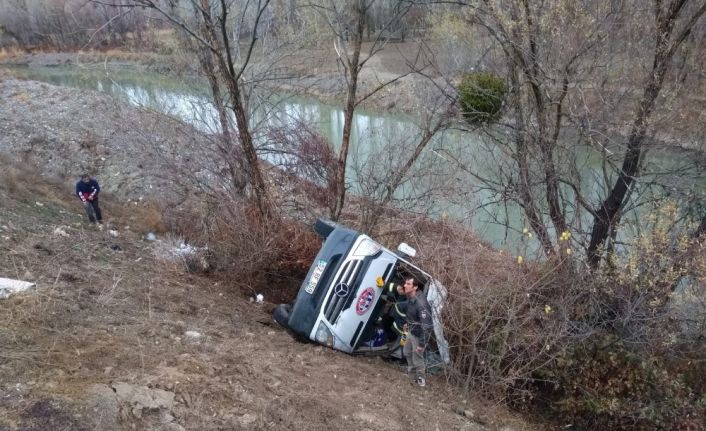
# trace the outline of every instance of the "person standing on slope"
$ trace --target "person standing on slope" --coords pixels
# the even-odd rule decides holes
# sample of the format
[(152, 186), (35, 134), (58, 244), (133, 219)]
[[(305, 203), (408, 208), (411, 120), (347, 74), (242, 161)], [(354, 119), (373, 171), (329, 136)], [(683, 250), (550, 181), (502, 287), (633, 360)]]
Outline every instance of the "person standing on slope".
[(95, 223), (102, 224), (102, 215), (99, 206), (98, 198), (100, 191), (100, 187), (95, 178), (91, 178), (89, 174), (83, 174), (80, 179), (76, 184), (76, 194), (81, 200), (91, 223)]
[(407, 301), (403, 303), (404, 313), (406, 321), (405, 330), (407, 334), (407, 338), (403, 348), (403, 352), (406, 359), (409, 373), (415, 377), (415, 383), (419, 386), (424, 387), (425, 383), (426, 362), (424, 353), (430, 337), (433, 326), (431, 308), (423, 292), (418, 295), (419, 283), (414, 277), (407, 277), (403, 286), (397, 286), (398, 292), (406, 297)]

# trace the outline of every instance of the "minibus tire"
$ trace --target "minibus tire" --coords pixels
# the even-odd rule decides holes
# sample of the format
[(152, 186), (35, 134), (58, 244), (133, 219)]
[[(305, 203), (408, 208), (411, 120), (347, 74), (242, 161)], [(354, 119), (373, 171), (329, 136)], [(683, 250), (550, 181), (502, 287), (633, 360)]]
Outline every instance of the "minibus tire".
[(314, 225), (314, 231), (319, 235), (322, 240), (325, 240), (329, 235), (336, 228), (336, 224), (329, 220), (318, 218)]
[(291, 310), (291, 305), (287, 304), (280, 304), (275, 307), (273, 314), (273, 320), (281, 326), (288, 329), (289, 328), (288, 323), (289, 317)]

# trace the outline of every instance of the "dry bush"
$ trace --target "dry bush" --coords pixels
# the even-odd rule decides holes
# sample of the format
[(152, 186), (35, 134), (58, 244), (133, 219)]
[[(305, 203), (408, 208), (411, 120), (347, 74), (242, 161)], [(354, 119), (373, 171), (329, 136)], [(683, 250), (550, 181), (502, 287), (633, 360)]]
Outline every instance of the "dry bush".
[[(706, 351), (703, 341), (706, 336), (706, 319), (702, 316), (706, 300), (706, 258), (703, 239), (670, 235), (654, 220), (649, 234), (639, 239), (628, 254), (614, 259), (612, 268), (603, 273), (589, 273), (580, 265), (567, 259), (559, 265), (544, 261), (519, 263), (515, 258), (491, 248), (465, 229), (447, 222), (410, 219), (396, 222), (386, 221), (386, 238), (391, 242), (407, 241), (419, 251), (418, 262), (426, 270), (442, 281), (449, 293), (449, 300), (443, 314), (446, 335), (453, 360), (447, 371), (448, 380), (466, 391), (511, 404), (517, 407), (572, 423), (577, 429), (702, 429), (706, 412)], [(674, 220), (673, 208), (669, 207), (661, 219)]]
[(13, 169), (5, 169), (0, 176), (0, 182), (5, 190), (12, 194), (17, 193), (19, 186), (19, 177), (17, 171)]
[(416, 245), (422, 252), (419, 259), (424, 268), (442, 281), (448, 290), (449, 300), (444, 312), (445, 331), (453, 361), (447, 371), (449, 379), (469, 392), (480, 393), (491, 398), (515, 402), (529, 400), (532, 396), (531, 387), (536, 371), (542, 368), (564, 348), (563, 344), (570, 332), (569, 318), (565, 313), (567, 304), (579, 294), (573, 290), (560, 288), (563, 271), (557, 267), (542, 268), (518, 263), (510, 256), (492, 249), (463, 227), (444, 222), (425, 222), (420, 234), (413, 235)]
[(563, 354), (543, 369), (541, 375), (555, 384), (543, 390), (551, 411), (571, 420), (578, 428), (701, 430), (706, 422), (706, 349), (703, 341), (706, 336), (706, 320), (702, 314), (706, 300), (706, 240), (689, 234), (688, 230), (680, 234), (670, 233), (678, 209), (672, 204), (667, 204), (642, 222), (650, 226), (646, 234), (641, 235), (625, 256), (615, 256), (612, 267), (582, 284), (591, 292), (589, 304), (573, 305), (574, 321), (591, 330), (593, 335), (580, 342), (572, 341)]
[(270, 220), (263, 222), (254, 208), (242, 202), (230, 200), (223, 200), (218, 202), (205, 202), (200, 206), (194, 206), (187, 212), (181, 213), (185, 218), (178, 222), (178, 229), (191, 243), (201, 247), (207, 246), (209, 251), (207, 255), (208, 265), (215, 276), (224, 278), (235, 287), (249, 294), (262, 293), (268, 302), (291, 302), (295, 296), (303, 279), (320, 246), (320, 240), (310, 227), (295, 221), (285, 219), (278, 221)]
[(142, 45), (148, 29), (154, 27), (155, 23), (149, 21), (149, 13), (138, 9), (122, 14), (121, 19), (113, 19), (122, 13), (118, 7), (71, 0), (38, 0), (30, 2), (0, 2), (0, 26), (5, 34), (0, 34), (0, 46), (19, 47), (26, 50), (47, 48), (64, 49), (85, 48), (87, 44), (99, 45), (104, 47), (135, 44)]
[[(672, 349), (668, 352), (663, 349), (653, 350), (646, 345), (635, 346), (613, 331), (602, 331), (584, 342), (575, 345), (546, 369), (543, 375), (553, 382), (553, 388), (543, 388), (541, 395), (544, 401), (543, 409), (572, 423), (579, 429), (644, 430), (664, 429), (673, 430), (702, 430), (706, 414), (706, 393), (704, 389), (703, 376), (706, 371), (703, 348), (698, 356), (685, 356)], [(659, 346), (658, 340), (651, 340), (655, 347)]]
[(14, 47), (6, 47), (4, 48), (0, 47), (0, 62), (2, 62), (9, 59), (19, 55), (22, 54), (20, 53), (22, 52)]
[(311, 128), (301, 121), (294, 121), (291, 125), (267, 130), (268, 151), (275, 164), (291, 175), (300, 187), (302, 192), (320, 206), (327, 208), (330, 204), (332, 198), (330, 185), (333, 180), (333, 174), (337, 160), (337, 155), (327, 138)]
[[(48, 202), (63, 208), (70, 209), (71, 206), (64, 198), (68, 186), (62, 178), (55, 176), (41, 176), (37, 179), (38, 173), (42, 171), (30, 164), (19, 165), (11, 161), (9, 157), (0, 154), (0, 163), (3, 167), (3, 171), (0, 175), (0, 184), (3, 188), (16, 197), (18, 201), (32, 204), (36, 201)], [(73, 194), (73, 191), (67, 193)]]
[[(0, 46), (0, 62), (4, 62), (11, 59), (19, 56), (25, 54), (25, 51), (21, 50), (18, 46), (6, 46), (4, 47)], [(0, 34), (0, 40), (2, 37)]]
[(158, 200), (147, 200), (140, 202), (122, 203), (111, 194), (107, 192), (102, 192), (100, 201), (106, 215), (112, 220), (119, 220), (129, 226), (131, 230), (142, 233), (154, 232), (155, 233), (163, 233), (169, 231), (168, 226), (165, 220), (171, 210)]

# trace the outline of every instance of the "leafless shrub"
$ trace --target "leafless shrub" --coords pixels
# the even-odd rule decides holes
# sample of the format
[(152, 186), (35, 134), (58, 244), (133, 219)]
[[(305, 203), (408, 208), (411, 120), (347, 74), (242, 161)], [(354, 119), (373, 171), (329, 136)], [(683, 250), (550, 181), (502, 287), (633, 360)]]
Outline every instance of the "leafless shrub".
[(581, 295), (573, 289), (560, 288), (561, 273), (554, 268), (536, 269), (532, 266), (517, 263), (511, 256), (493, 250), (464, 228), (445, 222), (438, 222), (424, 228), (433, 234), (414, 234), (417, 245), (423, 252), (421, 259), (425, 267), (445, 284), (450, 296), (444, 314), (445, 332), (451, 348), (452, 364), (448, 370), (449, 379), (467, 391), (479, 392), (496, 399), (516, 401), (530, 398), (529, 383), (533, 381), (535, 372), (543, 367), (563, 349), (571, 328), (564, 306)]
[[(698, 377), (705, 354), (702, 344), (706, 328), (697, 304), (704, 304), (705, 266), (702, 240), (671, 236), (655, 222), (652, 231), (628, 254), (615, 259), (613, 272), (590, 273), (567, 257), (562, 263), (539, 261), (529, 263), (493, 250), (461, 226), (442, 221), (407, 221), (408, 229), (391, 230), (390, 238), (411, 242), (421, 253), (420, 264), (442, 281), (448, 290), (449, 300), (444, 312), (445, 333), (451, 349), (452, 362), (447, 371), (449, 380), (464, 390), (522, 407), (546, 409), (586, 429), (600, 426), (612, 429), (654, 429), (660, 424), (673, 429), (692, 429), (706, 414), (702, 398), (705, 388)], [(672, 207), (665, 209), (663, 220), (673, 220)], [(674, 286), (685, 283), (686, 287), (673, 294)]]
[[(157, 198), (148, 200), (144, 200), (140, 202), (124, 203), (118, 197), (109, 192), (102, 192), (101, 205), (112, 220), (120, 220), (133, 231), (143, 233), (153, 232), (158, 233), (168, 232), (168, 224), (171, 211), (166, 203), (162, 200)], [(74, 207), (78, 210), (81, 208), (77, 200)]]
[(281, 127), (269, 128), (265, 134), (268, 148), (263, 153), (269, 155), (274, 163), (299, 180), (304, 188), (304, 192), (318, 204), (322, 206), (328, 206), (332, 197), (329, 187), (333, 178), (336, 160), (336, 154), (328, 139), (308, 126), (302, 121), (294, 120), (292, 124)]
[(568, 304), (572, 323), (590, 337), (577, 341), (569, 338), (565, 351), (539, 373), (553, 384), (539, 389), (552, 410), (583, 428), (636, 429), (701, 429), (706, 415), (706, 404), (703, 397), (706, 389), (702, 378), (706, 353), (703, 347), (703, 339), (706, 332), (702, 313), (692, 306), (706, 301), (703, 288), (706, 283), (704, 241), (694, 236), (669, 234), (663, 223), (670, 225), (674, 219), (674, 206), (663, 208), (663, 220), (653, 224), (651, 231), (638, 238), (637, 244), (625, 255), (615, 258), (614, 267), (597, 277), (587, 278), (577, 283), (586, 293), (582, 302)]
[(64, 49), (83, 48), (90, 44), (97, 46), (138, 45), (147, 40), (143, 35), (158, 23), (150, 19), (150, 11), (140, 10), (126, 11), (116, 6), (121, 4), (120, 0), (103, 4), (95, 4), (71, 0), (8, 0), (0, 4), (0, 27), (2, 31), (0, 46), (19, 46), (24, 49), (43, 48), (53, 48)]
[(17, 192), (18, 188), (18, 183), (19, 179), (16, 171), (8, 169), (4, 171), (0, 177), (0, 181), (1, 181), (4, 188), (9, 192), (13, 194)]
[(207, 260), (213, 276), (226, 279), (233, 287), (247, 293), (261, 293), (271, 302), (290, 302), (298, 290), (300, 284), (321, 243), (315, 233), (306, 225), (286, 219), (279, 222), (269, 221), (263, 224), (257, 215), (257, 209), (241, 201), (224, 199), (217, 202), (205, 200), (201, 208), (203, 212), (190, 212), (174, 226), (189, 238), (189, 242), (200, 247), (208, 247)]

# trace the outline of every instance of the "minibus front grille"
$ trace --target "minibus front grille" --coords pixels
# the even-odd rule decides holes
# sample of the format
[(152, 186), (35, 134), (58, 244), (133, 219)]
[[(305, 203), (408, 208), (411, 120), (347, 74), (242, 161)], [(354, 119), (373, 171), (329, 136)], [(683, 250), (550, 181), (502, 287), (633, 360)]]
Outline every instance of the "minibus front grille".
[(358, 275), (363, 265), (363, 260), (350, 260), (343, 264), (337, 276), (330, 285), (332, 287), (326, 304), (324, 308), (324, 314), (327, 321), (333, 324), (344, 309), (346, 305), (351, 303), (353, 296), (355, 296), (357, 288), (356, 283)]

